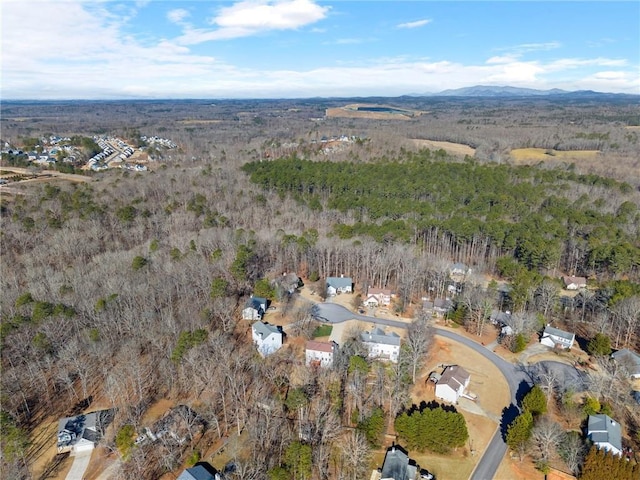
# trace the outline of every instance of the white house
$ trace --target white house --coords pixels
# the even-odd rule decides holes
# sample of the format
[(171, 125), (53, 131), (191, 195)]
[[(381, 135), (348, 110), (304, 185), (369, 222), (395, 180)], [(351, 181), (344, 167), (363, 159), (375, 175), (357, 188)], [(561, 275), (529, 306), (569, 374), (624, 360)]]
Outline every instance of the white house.
[(251, 296), (247, 301), (244, 308), (242, 312), (242, 318), (245, 320), (261, 320), (266, 310), (267, 304), (266, 298)]
[(370, 332), (363, 332), (360, 336), (361, 340), (367, 349), (369, 358), (388, 360), (394, 363), (397, 363), (400, 350), (400, 336), (393, 332), (387, 334), (381, 328), (376, 328)]
[(561, 348), (568, 349), (572, 348), (575, 338), (575, 334), (558, 329), (547, 325), (544, 330), (540, 342), (542, 344), (554, 348)]
[(306, 342), (305, 351), (305, 366), (313, 366), (328, 367), (333, 366), (334, 358), (334, 354), (337, 350), (337, 345), (334, 341), (327, 342), (323, 342), (312, 340)]
[(588, 420), (587, 433), (588, 438), (599, 448), (617, 455), (622, 455), (621, 425), (607, 415), (603, 414), (597, 415), (590, 415)]
[(450, 403), (457, 403), (459, 397), (463, 395), (470, 382), (470, 374), (461, 367), (457, 365), (453, 365), (446, 368), (440, 378), (437, 382), (435, 388), (435, 396)]
[(252, 325), (252, 339), (257, 348), (258, 352), (263, 356), (270, 355), (282, 347), (283, 341), (283, 334), (281, 328), (264, 322), (258, 321)]
[(327, 277), (326, 282), (327, 292), (327, 296), (334, 296), (339, 293), (352, 293), (353, 282), (352, 278), (348, 277), (341, 276), (339, 277)]
[(565, 287), (565, 289), (570, 290), (576, 290), (586, 288), (587, 284), (587, 279), (583, 277), (567, 276), (563, 276), (563, 280)]
[(393, 295), (391, 289), (386, 289), (370, 287), (367, 290), (367, 297), (364, 303), (366, 305), (374, 307), (380, 306), (389, 306)]
[(633, 351), (625, 348), (614, 352), (611, 356), (615, 361), (620, 363), (628, 372), (630, 377), (636, 379), (640, 379), (640, 354)]
[(82, 452), (90, 451), (94, 449), (96, 444), (100, 439), (102, 431), (110, 419), (110, 413), (108, 409), (94, 412), (60, 419), (58, 424), (57, 439), (57, 453), (71, 452), (72, 455)]

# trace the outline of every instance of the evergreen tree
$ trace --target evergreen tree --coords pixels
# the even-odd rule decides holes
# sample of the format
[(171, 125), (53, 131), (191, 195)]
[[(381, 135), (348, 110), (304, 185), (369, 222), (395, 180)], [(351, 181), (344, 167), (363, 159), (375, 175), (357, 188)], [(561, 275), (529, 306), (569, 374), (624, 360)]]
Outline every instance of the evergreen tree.
[(522, 405), (524, 410), (530, 412), (533, 416), (537, 416), (543, 414), (547, 411), (547, 400), (545, 395), (541, 388), (535, 384), (531, 391), (527, 393), (523, 400)]
[(514, 420), (508, 427), (507, 431), (506, 440), (507, 445), (513, 450), (519, 453), (521, 461), (532, 433), (533, 425), (533, 417), (530, 411), (525, 411), (517, 417)]

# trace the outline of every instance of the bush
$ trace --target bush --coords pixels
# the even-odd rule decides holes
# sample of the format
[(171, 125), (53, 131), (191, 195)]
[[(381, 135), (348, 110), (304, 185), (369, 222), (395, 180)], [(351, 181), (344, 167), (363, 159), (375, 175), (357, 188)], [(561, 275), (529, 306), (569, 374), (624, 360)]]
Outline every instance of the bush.
[(132, 268), (137, 271), (146, 266), (148, 262), (146, 258), (141, 256), (135, 256), (132, 262)]
[(127, 459), (133, 447), (135, 442), (134, 438), (135, 432), (133, 425), (127, 424), (121, 427), (118, 432), (115, 439), (115, 443), (123, 458)]
[(515, 336), (515, 337), (514, 341), (512, 345), (512, 352), (515, 353), (519, 353), (525, 350), (527, 343), (526, 337), (521, 333), (520, 333)]

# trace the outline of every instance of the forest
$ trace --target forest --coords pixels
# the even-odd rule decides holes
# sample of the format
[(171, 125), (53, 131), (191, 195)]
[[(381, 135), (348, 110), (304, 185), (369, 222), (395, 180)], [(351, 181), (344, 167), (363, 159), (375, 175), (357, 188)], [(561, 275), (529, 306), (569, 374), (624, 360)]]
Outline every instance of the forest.
[[(450, 321), (473, 336), (489, 330), (491, 309), (511, 310), (515, 333), (529, 340), (548, 321), (574, 329), (585, 343), (604, 336), (605, 347), (592, 346), (595, 353), (640, 346), (640, 158), (638, 101), (626, 99), (579, 100), (523, 99), (429, 99), (404, 97), (383, 103), (430, 112), (407, 122), (324, 117), (324, 111), (349, 100), (82, 102), (10, 102), (2, 105), (2, 144), (22, 148), (25, 140), (53, 135), (87, 137), (113, 134), (136, 144), (141, 135), (162, 135), (179, 145), (178, 150), (156, 149), (142, 174), (116, 169), (101, 172), (75, 171), (91, 179), (78, 184), (58, 177), (0, 186), (1, 266), (1, 434), (3, 479), (56, 478), (71, 463), (66, 455), (51, 455), (58, 418), (103, 408), (115, 409), (115, 416), (99, 445), (117, 463), (112, 478), (175, 478), (182, 468), (203, 459), (219, 462), (218, 449), (223, 449), (230, 479), (368, 479), (392, 433), (413, 448), (436, 455), (468, 455), (467, 430), (457, 413), (440, 408), (416, 410), (412, 396), (416, 379), (433, 343), (433, 332), (421, 307), (424, 298), (443, 299), (449, 294), (451, 263), (464, 261), (473, 271), (455, 293)], [(368, 284), (395, 290), (394, 312), (411, 322), (398, 365), (368, 359), (357, 331), (348, 331), (332, 369), (306, 369), (294, 339), (310, 339), (318, 325), (297, 293), (289, 296), (274, 282), (285, 273), (295, 272), (309, 289), (323, 290), (326, 276), (351, 276), (360, 295)], [(264, 295), (277, 307), (271, 318), (290, 321), (289, 347), (263, 359), (251, 343), (251, 323), (241, 320), (241, 310), (251, 294)], [(640, 449), (640, 419), (632, 410), (628, 383), (617, 373), (592, 379), (590, 391), (628, 426), (628, 438)], [(180, 406), (188, 440), (134, 444), (158, 405)], [(549, 161), (524, 164), (510, 157), (511, 148), (599, 151), (597, 158), (564, 162), (549, 154)], [(548, 375), (546, 394), (570, 418), (582, 416), (583, 406), (569, 401), (574, 387)], [(580, 443), (575, 456), (562, 456), (574, 440), (571, 436), (557, 438), (557, 460), (574, 473), (597, 462)], [(474, 157), (416, 146), (415, 139), (461, 143), (476, 148)], [(560, 276), (577, 275), (588, 278), (588, 289), (570, 297), (563, 296)], [(449, 446), (416, 434), (414, 422), (449, 433)], [(326, 151), (323, 141), (342, 136), (360, 139)], [(548, 461), (552, 456), (548, 448), (535, 459)], [(3, 153), (2, 166), (10, 166), (11, 158)]]

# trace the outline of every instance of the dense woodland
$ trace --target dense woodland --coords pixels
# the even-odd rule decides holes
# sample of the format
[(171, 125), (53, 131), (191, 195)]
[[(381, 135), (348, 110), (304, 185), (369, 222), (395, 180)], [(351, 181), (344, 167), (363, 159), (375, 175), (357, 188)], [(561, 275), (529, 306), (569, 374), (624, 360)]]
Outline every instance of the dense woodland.
[[(339, 100), (271, 101), (12, 103), (2, 106), (2, 140), (19, 147), (22, 139), (54, 134), (64, 136), (118, 135), (133, 142), (141, 135), (162, 135), (180, 145), (179, 150), (157, 151), (144, 175), (115, 170), (92, 174), (94, 181), (81, 185), (59, 180), (23, 185), (24, 195), (1, 195), (2, 415), (3, 478), (30, 478), (38, 445), (30, 435), (44, 422), (53, 422), (85, 405), (118, 409), (104, 444), (123, 455), (119, 478), (155, 478), (177, 468), (221, 438), (240, 438), (227, 447), (236, 464), (235, 479), (369, 478), (371, 452), (382, 445), (381, 434), (395, 423), (400, 436), (422, 450), (432, 451), (428, 441), (408, 433), (411, 420), (441, 422), (449, 412), (410, 409), (409, 392), (431, 336), (417, 307), (424, 296), (445, 297), (451, 262), (464, 262), (474, 268), (454, 302), (452, 319), (476, 334), (489, 327), (488, 314), (495, 307), (513, 311), (515, 334), (528, 338), (549, 320), (572, 326), (587, 342), (602, 334), (613, 348), (638, 347), (640, 335), (640, 132), (626, 127), (640, 124), (637, 101), (618, 99), (572, 101), (548, 100), (393, 99), (398, 104), (431, 112), (408, 122), (324, 118), (324, 109), (342, 104)], [(397, 290), (397, 312), (417, 312), (398, 366), (366, 361), (355, 331), (332, 370), (310, 371), (289, 350), (262, 360), (250, 343), (249, 324), (238, 319), (246, 297), (285, 272), (296, 272), (309, 285), (340, 273), (353, 277), (358, 290), (365, 284)], [(187, 445), (128, 446), (148, 407), (163, 397), (196, 411)], [(617, 372), (608, 378), (593, 377), (593, 396), (612, 407), (639, 446), (640, 418), (634, 413), (623, 376)], [(600, 149), (598, 162), (563, 164), (552, 159), (540, 165), (515, 165), (508, 156), (510, 148)], [(411, 138), (460, 142), (478, 148), (473, 159), (413, 147)], [(569, 414), (583, 411), (568, 400), (571, 386), (541, 373), (537, 378)], [(561, 297), (560, 275), (587, 275), (590, 288), (573, 299)], [(309, 338), (314, 326), (307, 309), (282, 309), (297, 320), (298, 330), (288, 334)], [(361, 140), (327, 155), (318, 146), (323, 137), (351, 135)], [(580, 446), (565, 464), (580, 473), (587, 450)], [(452, 412), (456, 437), (450, 448), (464, 445), (466, 431)], [(484, 274), (511, 285), (507, 293), (481, 281)], [(272, 288), (270, 300), (294, 306), (284, 293)], [(575, 440), (569, 436), (559, 443), (559, 451)]]

